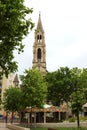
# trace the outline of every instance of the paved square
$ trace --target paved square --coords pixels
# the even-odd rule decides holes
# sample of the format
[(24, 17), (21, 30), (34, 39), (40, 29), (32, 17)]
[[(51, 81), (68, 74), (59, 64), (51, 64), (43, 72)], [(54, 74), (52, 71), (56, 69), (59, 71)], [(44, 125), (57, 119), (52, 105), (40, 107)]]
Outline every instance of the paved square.
[(6, 128), (6, 123), (0, 123), (0, 130), (9, 130), (11, 129)]

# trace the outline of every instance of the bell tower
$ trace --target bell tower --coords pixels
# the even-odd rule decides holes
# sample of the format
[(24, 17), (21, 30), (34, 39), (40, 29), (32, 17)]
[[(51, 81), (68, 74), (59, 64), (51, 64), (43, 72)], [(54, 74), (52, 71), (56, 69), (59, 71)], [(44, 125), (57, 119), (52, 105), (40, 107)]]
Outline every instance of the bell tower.
[(46, 73), (46, 50), (45, 39), (44, 32), (41, 20), (41, 16), (39, 13), (39, 16), (37, 26), (35, 33), (35, 39), (33, 47), (33, 68), (35, 68), (39, 69), (42, 73)]

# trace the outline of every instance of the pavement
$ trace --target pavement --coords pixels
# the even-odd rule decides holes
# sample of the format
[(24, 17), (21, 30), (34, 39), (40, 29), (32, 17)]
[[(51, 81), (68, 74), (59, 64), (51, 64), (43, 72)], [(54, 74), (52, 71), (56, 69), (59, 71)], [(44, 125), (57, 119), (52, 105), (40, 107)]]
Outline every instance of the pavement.
[(0, 123), (0, 130), (9, 130), (11, 129), (6, 128), (6, 123)]
[[(36, 123), (35, 126), (38, 127), (43, 127), (52, 128), (65, 127), (77, 127), (77, 122), (70, 122), (72, 123), (66, 122), (62, 122), (64, 123)], [(87, 127), (87, 121), (85, 122), (80, 122), (80, 126), (83, 127)]]
[[(77, 127), (77, 122), (71, 122), (73, 123), (65, 122), (63, 123), (39, 123), (33, 124), (37, 127), (43, 127), (52, 128), (65, 127)], [(0, 130), (11, 130), (7, 128), (6, 127), (6, 123), (0, 123)], [(87, 121), (85, 122), (80, 122), (80, 126), (85, 127), (87, 127)]]

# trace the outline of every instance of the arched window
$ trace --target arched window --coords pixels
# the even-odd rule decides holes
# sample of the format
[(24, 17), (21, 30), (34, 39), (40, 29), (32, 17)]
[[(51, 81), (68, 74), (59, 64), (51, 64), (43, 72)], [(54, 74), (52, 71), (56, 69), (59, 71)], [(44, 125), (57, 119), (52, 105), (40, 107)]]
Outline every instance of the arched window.
[(37, 40), (39, 43), (42, 42), (42, 35), (37, 35)]
[(40, 39), (41, 41), (42, 37), (40, 34)]
[(42, 42), (42, 35), (40, 35), (40, 42)]
[(41, 59), (41, 49), (39, 48), (37, 52), (37, 59)]
[(37, 35), (37, 40), (39, 40), (39, 35)]

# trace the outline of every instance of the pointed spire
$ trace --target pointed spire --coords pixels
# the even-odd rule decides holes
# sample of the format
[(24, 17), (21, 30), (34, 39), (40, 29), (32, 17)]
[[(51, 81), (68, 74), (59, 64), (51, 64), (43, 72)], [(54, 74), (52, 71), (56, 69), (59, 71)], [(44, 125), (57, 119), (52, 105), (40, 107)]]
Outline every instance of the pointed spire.
[(39, 17), (37, 26), (37, 30), (42, 31), (40, 32), (44, 32), (41, 20), (41, 15), (39, 11)]
[(13, 84), (14, 83), (16, 85), (20, 84), (19, 83), (18, 75), (16, 74), (14, 78)]

